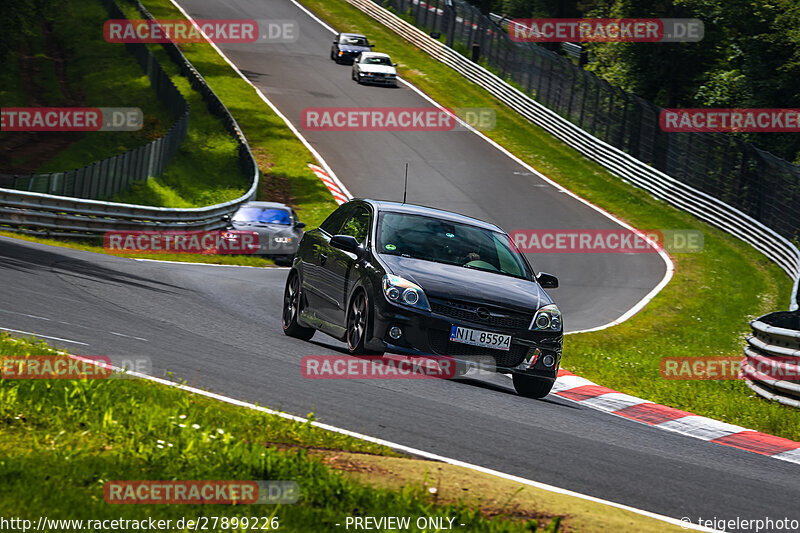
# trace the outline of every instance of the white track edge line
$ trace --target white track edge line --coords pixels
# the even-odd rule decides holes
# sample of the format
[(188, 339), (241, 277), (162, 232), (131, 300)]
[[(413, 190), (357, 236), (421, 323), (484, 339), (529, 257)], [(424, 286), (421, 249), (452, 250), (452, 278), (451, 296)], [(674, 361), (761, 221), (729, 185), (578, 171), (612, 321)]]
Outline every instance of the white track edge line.
[(69, 343), (82, 345), (86, 346), (90, 346), (90, 344), (82, 342), (67, 339), (51, 336), (42, 335), (36, 333), (13, 329), (0, 327), (0, 331), (4, 331), (24, 334), (29, 335), (35, 338), (42, 338), (60, 341)]
[(318, 428), (387, 447), (431, 460), (469, 469), (550, 492), (577, 498), (627, 511), (688, 529), (716, 533), (717, 531), (692, 523), (688, 523), (681, 520), (569, 490), (487, 468), (378, 438), (315, 421), (264, 407), (186, 385), (109, 365), (103, 362), (71, 354), (65, 354), (71, 358), (106, 368), (135, 377), (175, 388), (233, 405), (261, 412), (297, 422), (311, 425)]

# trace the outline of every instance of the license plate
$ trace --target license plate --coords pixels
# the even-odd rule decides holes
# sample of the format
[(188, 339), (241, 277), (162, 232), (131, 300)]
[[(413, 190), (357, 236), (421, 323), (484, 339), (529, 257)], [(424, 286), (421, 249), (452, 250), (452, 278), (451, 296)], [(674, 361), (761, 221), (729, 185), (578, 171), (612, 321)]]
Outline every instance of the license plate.
[(508, 351), (510, 349), (511, 335), (506, 335), (460, 327), (454, 325), (451, 329), (450, 341), (493, 349)]

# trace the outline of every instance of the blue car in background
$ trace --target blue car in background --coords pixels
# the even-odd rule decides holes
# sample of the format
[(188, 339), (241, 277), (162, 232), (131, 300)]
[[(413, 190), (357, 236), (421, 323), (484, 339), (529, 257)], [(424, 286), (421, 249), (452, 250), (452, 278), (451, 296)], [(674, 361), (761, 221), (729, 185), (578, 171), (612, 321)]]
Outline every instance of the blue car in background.
[(284, 204), (272, 202), (248, 202), (241, 207), (229, 221), (229, 230), (252, 231), (258, 233), (259, 249), (254, 253), (272, 258), (276, 264), (287, 266), (291, 264), (299, 243), (304, 233), (305, 223), (299, 221), (298, 216), (292, 208)]
[(369, 51), (375, 46), (369, 43), (367, 39), (364, 35), (352, 33), (340, 33), (333, 42), (330, 54), (330, 58), (340, 64), (345, 63), (352, 64), (356, 56), (363, 52)]

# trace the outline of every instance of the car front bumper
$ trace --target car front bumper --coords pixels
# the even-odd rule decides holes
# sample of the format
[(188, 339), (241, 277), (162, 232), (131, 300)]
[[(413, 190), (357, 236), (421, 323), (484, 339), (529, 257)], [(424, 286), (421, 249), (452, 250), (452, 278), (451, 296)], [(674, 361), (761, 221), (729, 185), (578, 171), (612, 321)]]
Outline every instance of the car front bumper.
[(362, 78), (362, 82), (386, 85), (397, 86), (397, 77), (392, 78), (365, 73), (361, 73)]
[[(369, 345), (373, 349), (409, 355), (426, 356), (447, 356), (476, 365), (484, 370), (508, 373), (518, 373), (552, 380), (556, 378), (561, 358), (563, 338), (563, 332), (545, 332), (526, 329), (497, 328), (478, 321), (462, 320), (428, 311), (414, 309), (388, 302), (382, 294), (378, 294), (373, 320), (372, 339)], [(511, 350), (505, 351), (484, 348), (449, 341), (452, 325), (512, 336)], [(399, 340), (389, 337), (389, 331), (395, 325), (403, 331)], [(552, 356), (553, 366), (546, 366), (547, 355)]]

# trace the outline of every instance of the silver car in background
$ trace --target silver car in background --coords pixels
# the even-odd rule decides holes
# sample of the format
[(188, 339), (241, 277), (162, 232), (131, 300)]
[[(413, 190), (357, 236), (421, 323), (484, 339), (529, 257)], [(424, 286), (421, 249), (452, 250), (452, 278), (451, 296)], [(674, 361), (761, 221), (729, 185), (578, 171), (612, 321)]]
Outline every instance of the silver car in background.
[(390, 56), (384, 53), (370, 52), (363, 52), (356, 57), (353, 64), (352, 71), (352, 79), (360, 83), (368, 83), (383, 84), (397, 87), (397, 75), (395, 67), (398, 65), (392, 62)]
[(271, 257), (277, 264), (290, 265), (297, 250), (299, 242), (303, 235), (303, 229), (306, 223), (300, 222), (296, 212), (290, 207), (284, 204), (273, 202), (262, 202), (257, 201), (244, 203), (229, 221), (229, 229), (256, 232), (258, 236), (259, 247), (255, 254)]

